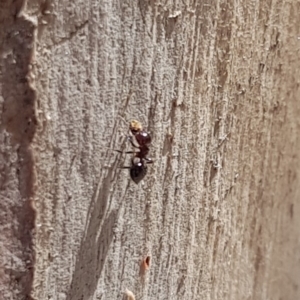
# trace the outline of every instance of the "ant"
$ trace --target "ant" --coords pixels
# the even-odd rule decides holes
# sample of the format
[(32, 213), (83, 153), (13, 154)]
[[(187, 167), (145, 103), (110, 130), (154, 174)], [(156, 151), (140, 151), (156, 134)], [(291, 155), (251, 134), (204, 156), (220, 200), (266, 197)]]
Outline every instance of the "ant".
[[(137, 184), (144, 178), (147, 172), (147, 164), (153, 163), (153, 160), (147, 157), (149, 150), (149, 146), (151, 143), (151, 137), (149, 133), (143, 129), (142, 124), (138, 121), (134, 120), (129, 123), (129, 129), (132, 134), (132, 136), (128, 136), (129, 141), (134, 148), (138, 148), (140, 150), (137, 152), (133, 151), (129, 151), (125, 153), (135, 154), (132, 158), (130, 167), (121, 167), (124, 169), (130, 169), (130, 176), (133, 181)], [(133, 142), (133, 136), (136, 142), (137, 142), (138, 146)]]

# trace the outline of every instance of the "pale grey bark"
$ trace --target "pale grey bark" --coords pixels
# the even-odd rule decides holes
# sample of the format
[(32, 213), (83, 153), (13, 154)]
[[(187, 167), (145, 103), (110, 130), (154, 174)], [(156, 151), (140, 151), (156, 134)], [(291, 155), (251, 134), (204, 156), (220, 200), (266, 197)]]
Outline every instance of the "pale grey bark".
[[(299, 128), (300, 96), (299, 23), (300, 7), (298, 1), (110, 1), (35, 1), (29, 3), (2, 1), (0, 15), (1, 58), (0, 209), (1, 254), (0, 289), (4, 299), (122, 299), (125, 289), (131, 290), (137, 299), (299, 299), (300, 247)], [(152, 132), (153, 142), (150, 155), (155, 160), (142, 184), (134, 185), (127, 171), (118, 167), (130, 164), (130, 158), (113, 151), (133, 149), (126, 139), (130, 119), (138, 119)], [(141, 261), (148, 255), (152, 256), (149, 270), (141, 274)]]

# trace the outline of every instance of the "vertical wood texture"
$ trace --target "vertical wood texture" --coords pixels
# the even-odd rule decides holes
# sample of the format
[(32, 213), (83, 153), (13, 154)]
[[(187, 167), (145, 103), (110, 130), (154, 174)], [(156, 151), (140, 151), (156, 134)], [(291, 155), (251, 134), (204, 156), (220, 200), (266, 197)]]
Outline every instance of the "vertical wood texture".
[[(66, 1), (34, 1), (25, 4), (21, 1), (2, 1), (0, 8), (1, 67), (0, 78), (1, 129), (0, 136), (0, 223), (1, 245), (0, 290), (4, 299), (44, 299), (58, 300), (122, 299), (125, 289), (132, 291), (138, 299), (291, 299), (300, 299), (299, 285), (300, 277), (300, 187), (299, 183), (300, 153), (299, 115), (300, 111), (300, 49), (299, 26), (300, 2), (283, 0), (149, 1), (82, 0)], [(112, 150), (132, 150), (126, 139), (130, 119), (139, 119), (153, 134), (151, 157), (155, 160), (142, 184), (136, 185), (129, 178), (128, 171), (118, 167), (129, 164), (131, 159)], [(151, 256), (150, 270), (141, 275), (140, 263), (147, 255)]]

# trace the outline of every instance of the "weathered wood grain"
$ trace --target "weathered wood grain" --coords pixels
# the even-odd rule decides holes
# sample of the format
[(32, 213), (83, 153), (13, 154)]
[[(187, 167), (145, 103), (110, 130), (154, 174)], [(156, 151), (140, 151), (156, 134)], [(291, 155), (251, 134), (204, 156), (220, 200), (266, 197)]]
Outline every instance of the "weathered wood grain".
[[(26, 7), (6, 1), (6, 17), (13, 5), (19, 7), (11, 17), (2, 19), (1, 39), (7, 42), (1, 49), (1, 188), (2, 206), (1, 229), (4, 273), (0, 273), (0, 287), (6, 294), (5, 299), (26, 299), (30, 293), (34, 299), (122, 299), (127, 288), (139, 299), (299, 299), (300, 241), (299, 134), (300, 90), (299, 29), (300, 1), (294, 1), (108, 1), (35, 1), (28, 2)], [(143, 183), (137, 186), (129, 179), (128, 170), (119, 169), (131, 159), (112, 150), (132, 149), (126, 138), (130, 119), (139, 119), (153, 134), (151, 156), (155, 161)], [(12, 291), (13, 272), (8, 272), (7, 263), (16, 254), (21, 265), (14, 267), (19, 273), (29, 260), (33, 265), (21, 274), (17, 287)], [(7, 224), (16, 224), (27, 237), (25, 244), (18, 232), (7, 230)], [(141, 262), (148, 255), (152, 257), (149, 270), (141, 274)], [(24, 200), (18, 213), (11, 209)], [(30, 93), (28, 105), (24, 107), (25, 93)], [(22, 149), (29, 164), (22, 164)], [(20, 36), (19, 49), (15, 45), (15, 36)], [(21, 186), (24, 182), (29, 186), (25, 191)], [(33, 197), (35, 210), (30, 206)]]

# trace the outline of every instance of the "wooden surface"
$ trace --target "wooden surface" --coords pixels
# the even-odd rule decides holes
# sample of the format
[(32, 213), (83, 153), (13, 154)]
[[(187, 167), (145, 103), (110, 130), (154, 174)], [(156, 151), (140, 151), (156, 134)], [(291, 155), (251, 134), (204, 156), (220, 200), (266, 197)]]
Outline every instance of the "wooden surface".
[[(299, 1), (120, 1), (33, 1), (24, 6), (22, 1), (2, 1), (0, 13), (1, 60), (0, 85), (1, 128), (0, 139), (0, 224), (1, 244), (0, 290), (4, 299), (47, 299), (52, 300), (125, 299), (124, 292), (127, 288), (139, 299), (248, 299), (300, 299), (300, 223), (299, 148), (300, 78)], [(128, 122), (133, 119), (139, 120), (152, 132), (153, 140), (150, 155), (155, 161), (143, 182), (136, 186), (131, 180), (127, 171), (119, 168), (130, 163), (130, 158), (112, 150), (132, 150), (126, 139)], [(151, 256), (149, 271), (141, 272), (141, 262), (147, 256)]]

